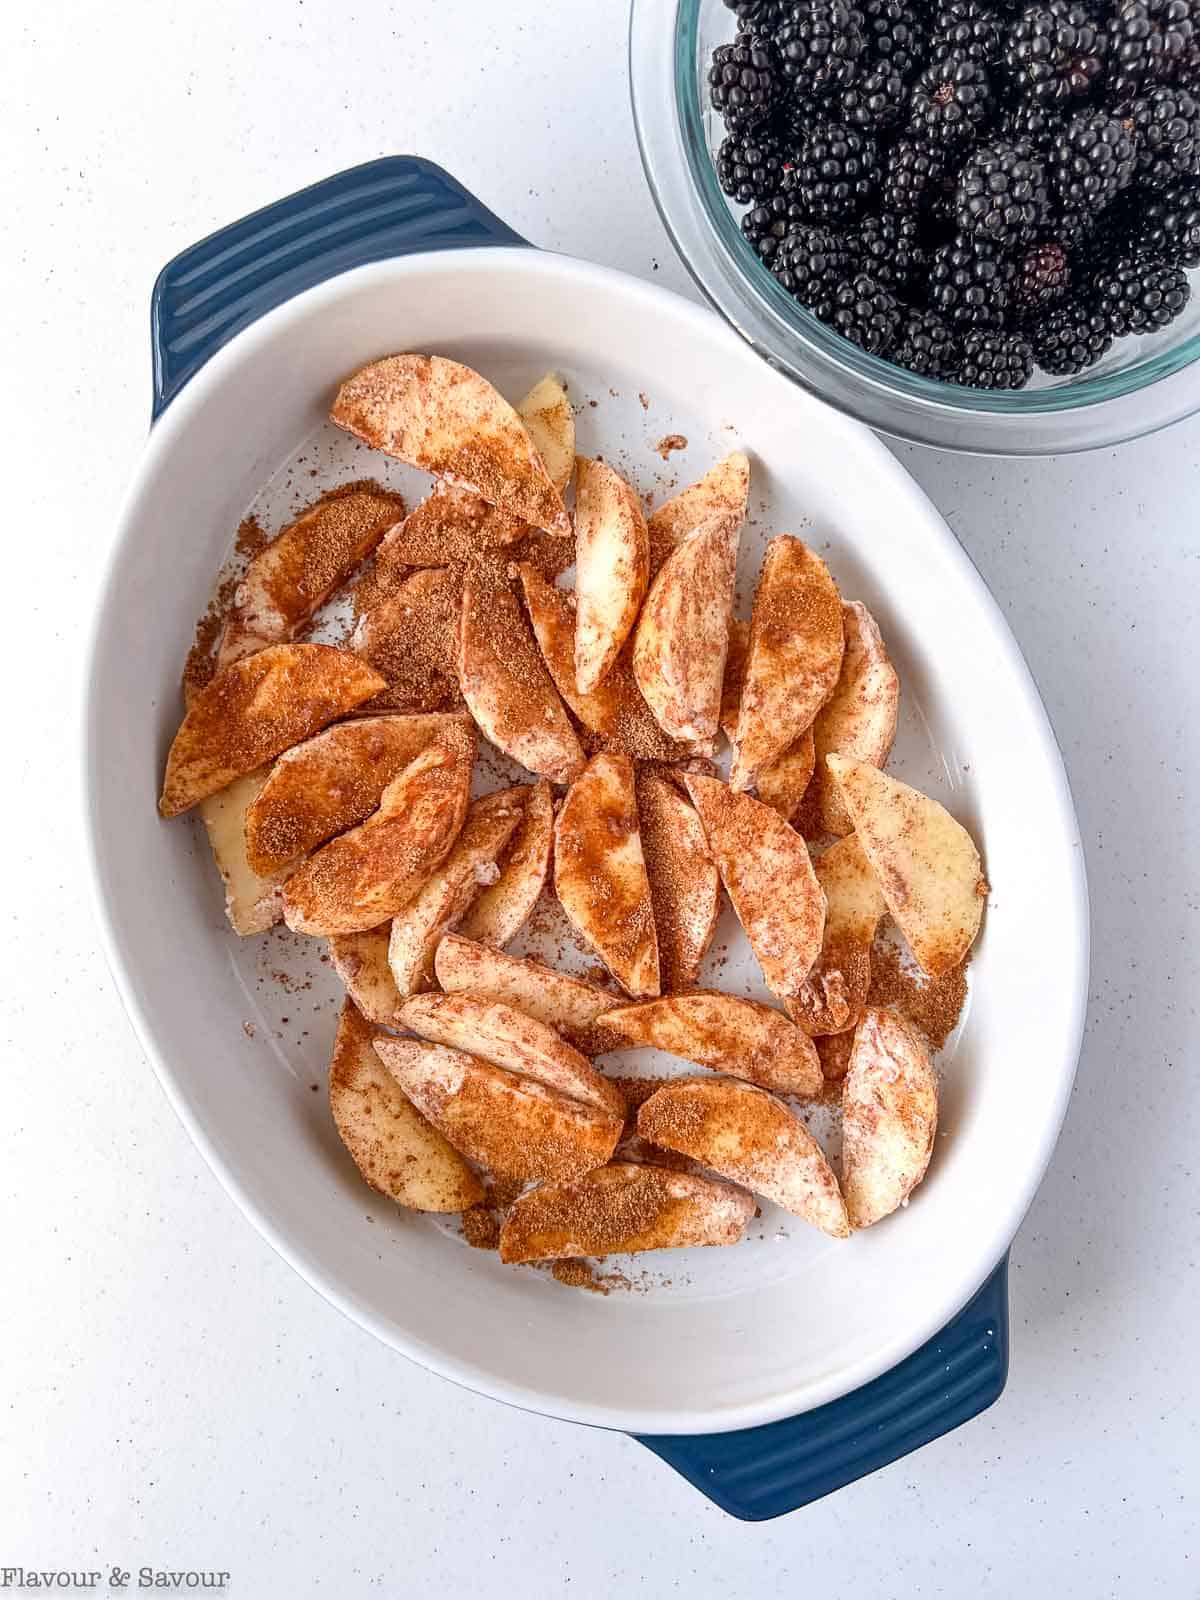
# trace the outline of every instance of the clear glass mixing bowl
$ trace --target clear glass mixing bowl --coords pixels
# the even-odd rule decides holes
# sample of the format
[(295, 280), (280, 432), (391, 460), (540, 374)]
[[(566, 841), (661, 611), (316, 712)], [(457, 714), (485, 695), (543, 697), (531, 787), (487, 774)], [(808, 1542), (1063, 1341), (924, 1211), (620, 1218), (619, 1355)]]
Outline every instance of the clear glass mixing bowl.
[(1200, 285), (1183, 315), (1157, 335), (1121, 340), (1097, 366), (1077, 378), (1053, 379), (1039, 373), (1028, 390), (996, 394), (924, 379), (858, 349), (817, 320), (782, 289), (740, 233), (739, 212), (717, 185), (713, 156), (724, 130), (708, 104), (705, 79), (712, 48), (734, 36), (734, 17), (721, 0), (631, 0), (630, 77), (636, 130), (649, 186), (677, 250), (705, 296), (766, 360), (824, 400), (887, 434), (943, 449), (998, 455), (1045, 455), (1101, 447), (1151, 432), (1200, 410)]

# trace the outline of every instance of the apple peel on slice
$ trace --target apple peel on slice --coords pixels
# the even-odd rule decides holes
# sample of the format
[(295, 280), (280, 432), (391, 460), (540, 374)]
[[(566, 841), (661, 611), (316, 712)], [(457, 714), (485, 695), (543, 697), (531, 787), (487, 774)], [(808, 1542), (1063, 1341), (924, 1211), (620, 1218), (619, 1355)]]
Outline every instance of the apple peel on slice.
[(857, 1027), (842, 1092), (843, 1122), (843, 1186), (850, 1225), (858, 1230), (871, 1225), (903, 1205), (925, 1175), (932, 1152), (938, 1119), (938, 1082), (920, 1038), (908, 1023), (889, 1010), (867, 1009)]
[(888, 908), (922, 969), (932, 978), (942, 977), (962, 962), (978, 934), (988, 889), (979, 853), (967, 830), (938, 802), (868, 764), (832, 754), (825, 758)]

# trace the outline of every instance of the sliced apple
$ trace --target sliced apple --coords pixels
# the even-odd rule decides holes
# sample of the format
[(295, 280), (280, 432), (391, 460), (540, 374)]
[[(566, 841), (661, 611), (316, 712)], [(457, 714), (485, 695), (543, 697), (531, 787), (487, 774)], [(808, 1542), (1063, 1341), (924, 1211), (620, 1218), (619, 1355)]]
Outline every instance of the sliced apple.
[(578, 691), (586, 694), (595, 688), (612, 668), (635, 621), (645, 595), (648, 578), (648, 553), (646, 525), (637, 494), (606, 462), (581, 456), (577, 462), (575, 525), (576, 545), (576, 603), (575, 674)]
[(523, 563), (519, 570), (527, 608), (536, 640), (557, 690), (584, 728), (602, 738), (604, 747), (643, 760), (673, 760), (687, 755), (692, 748), (668, 737), (659, 726), (637, 686), (626, 650), (622, 653), (604, 679), (589, 693), (580, 693), (576, 684), (574, 657), (575, 619), (574, 596), (549, 583), (531, 564)]
[(731, 742), (735, 739), (749, 644), (750, 624), (742, 618), (730, 617), (726, 657), (724, 669), (720, 718), (721, 728)]
[(575, 419), (564, 384), (558, 374), (546, 373), (517, 404), (517, 411), (557, 491), (562, 494), (570, 483), (575, 463)]
[(366, 365), (342, 384), (331, 410), (331, 420), (368, 444), (465, 489), (533, 525), (568, 534), (571, 526), (560, 496), (516, 410), (479, 373), (445, 358), (404, 352)]
[(406, 519), (392, 529), (380, 547), (378, 561), (416, 568), (439, 567), (451, 562), (466, 563), (509, 546), (529, 533), (529, 524), (467, 491), (442, 482), (438, 482), (429, 496), (412, 510)]
[(663, 731), (676, 739), (695, 742), (711, 753), (718, 729), (741, 524), (740, 513), (724, 511), (701, 523), (671, 554), (653, 581), (638, 621), (633, 643), (632, 664), (639, 688)]
[(367, 821), (323, 846), (287, 881), (284, 897), (284, 919), (295, 932), (324, 935), (359, 932), (379, 926), (408, 904), (449, 853), (462, 826), (467, 810), (474, 741), (458, 729), (448, 729), (437, 743), (427, 748), (384, 790), (379, 808)]
[(580, 1102), (531, 1079), (484, 1062), (459, 1050), (414, 1039), (380, 1039), (374, 1044), (377, 1053), (410, 1100), (459, 1151), (495, 1175), (520, 1179), (572, 1179), (609, 1161), (621, 1134), (622, 1118)]
[(640, 834), (658, 944), (661, 985), (664, 990), (687, 989), (696, 983), (700, 967), (714, 936), (721, 906), (721, 881), (708, 847), (705, 833), (695, 809), (671, 780), (645, 768), (638, 771), (635, 784)]
[(349, 640), (349, 647), (377, 670), (386, 681), (385, 691), (373, 700), (369, 709), (429, 713), (446, 710), (461, 702), (455, 658), (455, 640), (463, 584), (460, 572), (451, 566), (412, 571), (399, 581), (388, 595), (360, 617)]
[(893, 1012), (870, 1008), (858, 1024), (843, 1087), (843, 1184), (850, 1225), (856, 1229), (868, 1227), (904, 1204), (925, 1175), (932, 1152), (938, 1117), (937, 1079), (923, 1045), (913, 1028)]
[(640, 837), (632, 760), (622, 755), (602, 753), (594, 757), (572, 785), (560, 809), (555, 830), (554, 882), (556, 894), (569, 920), (631, 996), (640, 997), (659, 993), (658, 951), (652, 904)]
[(749, 491), (749, 463), (743, 452), (735, 451), (718, 462), (699, 480), (678, 493), (655, 510), (647, 521), (651, 577), (656, 574), (673, 551), (701, 525), (714, 516), (733, 515), (739, 524), (744, 521)]
[(814, 872), (805, 842), (774, 810), (749, 796), (736, 793), (719, 781), (688, 773), (683, 779), (699, 814), (709, 846), (729, 897), (772, 992), (783, 999), (799, 992), (820, 951), (825, 921), (825, 899)]
[(769, 543), (755, 597), (735, 741), (735, 755), (730, 781), (735, 789), (753, 788), (761, 769), (782, 754), (810, 726), (837, 683), (844, 649), (841, 599), (825, 563), (798, 538), (782, 534)]
[(876, 622), (863, 604), (854, 602), (843, 606), (845, 650), (839, 678), (832, 694), (817, 716), (813, 729), (816, 750), (819, 815), (824, 832), (840, 836), (850, 832), (853, 824), (825, 764), (825, 756), (834, 753), (881, 768), (886, 764), (896, 734), (899, 700), (899, 679), (888, 657)]
[(520, 822), (498, 862), (499, 874), (494, 883), (482, 889), (458, 926), (463, 937), (500, 947), (508, 943), (527, 922), (545, 885), (549, 873), (554, 821), (552, 792), (548, 783), (544, 780), (526, 788), (519, 797), (523, 808)]
[(330, 1107), (339, 1135), (367, 1184), (401, 1205), (414, 1210), (445, 1213), (464, 1210), (484, 1200), (484, 1188), (478, 1177), (445, 1138), (421, 1115), (380, 1060), (373, 1047), (380, 1033), (359, 1015), (348, 999), (341, 1012), (329, 1078)]
[(569, 1097), (624, 1119), (627, 1107), (619, 1089), (550, 1026), (502, 1002), (473, 994), (421, 994), (406, 1001), (399, 1016), (402, 1025), (430, 1042), (460, 1049), (509, 1071), (525, 1075)]
[(356, 933), (332, 935), (329, 940), (329, 952), (332, 965), (358, 1009), (370, 1023), (394, 1027), (402, 998), (394, 982), (388, 962), (390, 924), (386, 923), (379, 927)]
[(453, 994), (465, 991), (507, 1003), (554, 1028), (585, 1055), (596, 1055), (621, 1043), (619, 1037), (602, 1026), (603, 1013), (622, 1003), (620, 996), (587, 981), (552, 969), (534, 961), (509, 956), (491, 947), (452, 934), (441, 941), (435, 956), (435, 972), (442, 989)]
[(781, 756), (759, 770), (756, 786), (758, 799), (773, 809), (786, 821), (790, 822), (799, 810), (814, 773), (816, 756), (813, 733), (811, 729), (802, 734)]
[(814, 967), (797, 994), (788, 1001), (789, 1014), (810, 1036), (839, 1033), (855, 1027), (867, 999), (871, 976), (870, 955), (877, 927), (886, 910), (884, 898), (857, 836), (851, 833), (830, 847), (814, 862), (814, 871), (826, 898), (826, 917), (822, 947)]
[(488, 795), (472, 803), (461, 830), (445, 860), (433, 871), (414, 898), (396, 913), (390, 930), (388, 962), (397, 991), (405, 997), (418, 993), (432, 982), (434, 953), (441, 938), (455, 928), (481, 890), (498, 875), (497, 859), (523, 818), (523, 797), (518, 787)]
[(500, 1235), (500, 1260), (509, 1263), (701, 1246), (737, 1244), (756, 1210), (753, 1197), (743, 1189), (708, 1178), (636, 1162), (612, 1162), (568, 1183), (542, 1184), (521, 1196), (507, 1214)]
[[(261, 873), (248, 860), (246, 819), (268, 778), (270, 767), (264, 767), (241, 777), (199, 803), (199, 813), (207, 831), (214, 858), (225, 887), (225, 912), (235, 933), (245, 936), (265, 931), (283, 919), (282, 886), (288, 870)], [(291, 857), (279, 866), (288, 869)]]
[(275, 762), (245, 814), (245, 853), (252, 870), (265, 876), (280, 870), (291, 861), (367, 818), (377, 807), (384, 788), (453, 721), (471, 738), (474, 730), (467, 716), (407, 715), (394, 714), (363, 717), (338, 724), (287, 751)]
[(369, 699), (384, 687), (384, 679), (356, 656), (323, 644), (282, 644), (265, 648), (222, 669), (193, 699), (169, 751), (159, 811), (166, 817), (178, 815), (243, 775), (259, 767)]
[(237, 587), (218, 649), (218, 668), (271, 644), (285, 642), (342, 586), (379, 543), (388, 529), (405, 517), (402, 497), (368, 481), (335, 488), (323, 495), (254, 556)]
[(556, 782), (570, 782), (584, 766), (584, 756), (576, 735), (511, 590), (499, 575), (481, 568), (471, 568), (464, 579), (458, 642), (458, 673), (462, 692), (476, 723), (493, 744), (534, 773)]
[(821, 1149), (804, 1124), (776, 1097), (748, 1083), (726, 1078), (687, 1078), (672, 1080), (657, 1091), (639, 1108), (637, 1132), (654, 1144), (687, 1155), (838, 1238), (850, 1236), (846, 1210), (836, 1178)]
[(605, 1015), (605, 1025), (622, 1036), (628, 1044), (662, 1050), (718, 1072), (740, 1078), (779, 1094), (811, 1096), (820, 1091), (823, 1080), (819, 1059), (812, 1041), (786, 1017), (766, 1005), (712, 990), (697, 990), (617, 1008)]
[(931, 977), (942, 977), (962, 961), (977, 936), (988, 889), (978, 850), (967, 831), (938, 802), (868, 764), (832, 754), (825, 759), (890, 912), (924, 971)]

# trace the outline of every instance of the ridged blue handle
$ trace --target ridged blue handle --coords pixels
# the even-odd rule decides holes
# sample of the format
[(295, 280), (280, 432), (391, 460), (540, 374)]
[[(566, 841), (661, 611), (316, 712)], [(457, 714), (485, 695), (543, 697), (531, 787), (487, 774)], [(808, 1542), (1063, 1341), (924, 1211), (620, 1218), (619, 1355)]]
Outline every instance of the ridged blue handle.
[(756, 1428), (703, 1436), (639, 1436), (641, 1441), (726, 1512), (745, 1521), (765, 1520), (793, 1511), (884, 1466), (954, 1429), (991, 1405), (1004, 1390), (1008, 1365), (1007, 1256), (967, 1306), (940, 1334), (890, 1371), (853, 1393), (810, 1412)]
[[(153, 414), (156, 418), (211, 355), (257, 318), (312, 286), (361, 264), (416, 253), (481, 245), (524, 245), (521, 239), (438, 166), (419, 157), (388, 157), (331, 177), (223, 229), (178, 255), (159, 275), (152, 297)], [(641, 1436), (640, 1440), (724, 1510), (746, 1520), (763, 1520), (796, 1509), (879, 1468), (958, 1426), (990, 1405), (1004, 1389), (1008, 1353), (1007, 1264), (1005, 1260), (966, 1308), (938, 1337), (868, 1386), (814, 1411), (759, 1428), (704, 1436)]]
[(222, 229), (176, 256), (160, 273), (152, 294), (153, 418), (157, 418), (201, 366), (234, 335), (277, 306), (329, 278), (365, 263), (416, 253), (481, 245), (523, 245), (527, 243), (437, 165), (416, 156), (387, 157), (346, 171), (300, 191)]

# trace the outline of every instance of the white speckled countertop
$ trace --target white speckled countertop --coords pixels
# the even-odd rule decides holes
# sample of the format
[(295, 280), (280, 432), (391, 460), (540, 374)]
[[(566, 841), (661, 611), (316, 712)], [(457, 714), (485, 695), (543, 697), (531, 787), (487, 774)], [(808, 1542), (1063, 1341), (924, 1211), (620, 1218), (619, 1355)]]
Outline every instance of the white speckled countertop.
[(1013, 1365), (1007, 1393), (987, 1414), (918, 1454), (786, 1520), (753, 1527), (729, 1520), (633, 1442), (512, 1412), (427, 1377), (341, 1318), (282, 1263), (234, 1209), (175, 1121), (126, 1024), (92, 937), (77, 824), (75, 710), (83, 638), (118, 499), (147, 428), (149, 287), (162, 262), (216, 226), (341, 167), (398, 150), (438, 159), (530, 240), (689, 289), (642, 183), (625, 93), (625, 6), (569, 0), (537, 9), (477, 0), (262, 0), (256, 5), (61, 1), (6, 10), (0, 33), (6, 76), (0, 173), (6, 482), (4, 862), (0, 1222), (4, 1267), (0, 1341), (0, 1567), (161, 1567), (226, 1569), (247, 1600), (287, 1595), (763, 1595), (1183, 1597), (1200, 1596), (1195, 1348), (1200, 1104), (1197, 635), (1200, 630), (1200, 419), (1116, 452), (1037, 463), (973, 461), (900, 450), (983, 570), (1028, 656), (1064, 748), (1087, 846), (1094, 919), (1092, 1006), (1077, 1090), (1058, 1153), (1013, 1252)]

